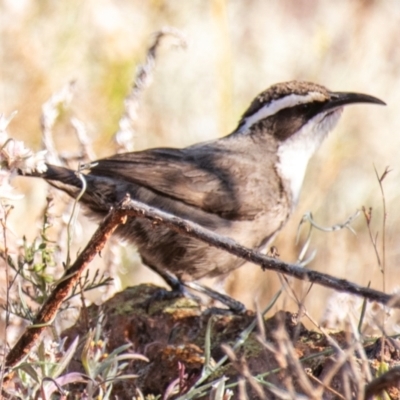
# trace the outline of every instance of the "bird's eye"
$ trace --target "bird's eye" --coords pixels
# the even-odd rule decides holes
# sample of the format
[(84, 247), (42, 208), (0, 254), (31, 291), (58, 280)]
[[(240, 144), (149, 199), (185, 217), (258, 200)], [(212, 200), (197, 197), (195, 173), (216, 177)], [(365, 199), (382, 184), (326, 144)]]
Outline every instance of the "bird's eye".
[(299, 107), (303, 110), (306, 111), (310, 109), (311, 107), (312, 106), (308, 103), (304, 103), (306, 104), (303, 104)]

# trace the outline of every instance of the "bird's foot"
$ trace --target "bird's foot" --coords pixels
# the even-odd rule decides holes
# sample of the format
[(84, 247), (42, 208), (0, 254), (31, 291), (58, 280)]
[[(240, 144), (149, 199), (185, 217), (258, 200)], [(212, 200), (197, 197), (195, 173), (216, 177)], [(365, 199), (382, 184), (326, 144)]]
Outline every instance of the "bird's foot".
[(174, 286), (170, 290), (166, 288), (160, 288), (155, 292), (146, 300), (145, 304), (145, 308), (149, 311), (150, 307), (155, 303), (174, 300), (184, 297), (189, 299), (193, 299), (196, 303), (201, 304), (201, 299), (193, 294), (188, 290), (186, 288), (178, 279), (174, 284)]
[(197, 302), (201, 302), (201, 299), (197, 296), (196, 296), (186, 289), (184, 285), (180, 284), (175, 286), (170, 290), (163, 288), (159, 288), (152, 296), (151, 302), (152, 301), (156, 301), (171, 300), (179, 298), (184, 297), (195, 300)]

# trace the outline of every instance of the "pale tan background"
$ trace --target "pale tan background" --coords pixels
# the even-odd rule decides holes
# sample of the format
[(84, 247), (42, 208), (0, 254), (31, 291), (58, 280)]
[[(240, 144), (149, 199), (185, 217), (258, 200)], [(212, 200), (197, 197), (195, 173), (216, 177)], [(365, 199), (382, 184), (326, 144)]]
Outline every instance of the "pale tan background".
[[(143, 60), (153, 32), (165, 26), (173, 26), (185, 32), (189, 45), (187, 50), (171, 49), (167, 41), (160, 49), (153, 84), (145, 93), (137, 126), (136, 149), (160, 146), (179, 147), (224, 135), (233, 130), (241, 114), (255, 95), (275, 82), (296, 79), (315, 81), (334, 90), (361, 91), (386, 100), (388, 107), (361, 105), (348, 107), (337, 128), (310, 163), (300, 201), (295, 214), (276, 242), (281, 258), (287, 261), (295, 261), (299, 250), (295, 244), (296, 227), (303, 213), (311, 210), (317, 222), (327, 226), (342, 222), (363, 205), (374, 207), (373, 232), (379, 231), (378, 240), (382, 237), (382, 216), (381, 197), (373, 165), (381, 172), (389, 165), (393, 170), (384, 182), (388, 210), (387, 233), (387, 279), (389, 291), (400, 285), (399, 273), (400, 111), (400, 3), (396, 0), (356, 1), (268, 0), (147, 0), (118, 1), (104, 0), (35, 1), (23, 0), (1, 0), (0, 5), (0, 112), (19, 110), (9, 129), (13, 137), (24, 140), (37, 151), (40, 147), (39, 117), (42, 103), (71, 79), (77, 80), (77, 88), (70, 112), (86, 122), (98, 156), (113, 153), (112, 137), (123, 109), (123, 98), (128, 92), (137, 65)], [(364, 219), (360, 216), (354, 224), (357, 236), (346, 230), (332, 233), (313, 232), (311, 249), (318, 252), (310, 267), (352, 280), (364, 285), (371, 281), (373, 287), (382, 288), (382, 281)], [(16, 203), (11, 226), (18, 236), (26, 232), (32, 239), (43, 204), (47, 185), (26, 179), (17, 179), (16, 184), (26, 195), (25, 200)], [(230, 292), (251, 306), (255, 298), (263, 306), (277, 289), (276, 279), (251, 266), (238, 272), (229, 282)], [(125, 248), (121, 278), (124, 285), (154, 279), (138, 266), (138, 258)], [(329, 291), (314, 286), (305, 303), (316, 319), (321, 315)], [(56, 130), (56, 142), (62, 150), (74, 148), (75, 142), (68, 126), (68, 115)], [(78, 235), (78, 244), (81, 248), (87, 239)], [(286, 295), (284, 307), (294, 307)]]

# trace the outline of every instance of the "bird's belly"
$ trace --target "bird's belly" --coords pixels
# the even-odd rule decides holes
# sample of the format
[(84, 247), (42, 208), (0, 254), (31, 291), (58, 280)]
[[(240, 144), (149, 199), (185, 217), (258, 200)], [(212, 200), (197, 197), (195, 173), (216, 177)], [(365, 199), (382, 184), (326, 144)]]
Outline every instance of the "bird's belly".
[[(155, 225), (145, 219), (132, 219), (118, 229), (117, 233), (135, 244), (143, 259), (148, 263), (162, 269), (168, 270), (183, 280), (187, 281), (200, 279), (205, 276), (212, 277), (225, 274), (241, 266), (246, 261), (238, 257), (199, 240), (180, 234), (160, 225)], [(287, 216), (281, 216), (269, 214), (269, 218), (263, 215), (253, 221), (226, 221), (217, 228), (208, 228), (213, 232), (230, 238), (241, 245), (253, 249), (258, 249), (267, 245), (286, 220)]]

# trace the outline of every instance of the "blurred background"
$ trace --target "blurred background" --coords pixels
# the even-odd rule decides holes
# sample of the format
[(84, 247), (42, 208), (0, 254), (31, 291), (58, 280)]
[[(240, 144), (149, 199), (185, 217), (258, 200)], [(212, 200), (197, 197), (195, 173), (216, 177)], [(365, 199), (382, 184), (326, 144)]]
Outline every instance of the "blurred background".
[[(9, 134), (35, 150), (41, 149), (40, 117), (42, 104), (71, 80), (75, 81), (75, 94), (67, 113), (62, 114), (54, 129), (54, 139), (58, 148), (70, 152), (78, 145), (68, 119), (72, 114), (84, 122), (98, 158), (115, 152), (113, 140), (137, 66), (144, 60), (154, 32), (166, 26), (176, 27), (185, 35), (188, 45), (186, 49), (177, 48), (166, 39), (159, 48), (152, 84), (143, 94), (136, 125), (135, 150), (164, 146), (181, 147), (226, 135), (234, 129), (241, 115), (255, 96), (273, 83), (294, 79), (313, 81), (339, 91), (358, 91), (376, 96), (387, 102), (387, 107), (357, 105), (346, 108), (340, 123), (310, 163), (298, 206), (290, 221), (274, 242), (283, 261), (295, 262), (306, 237), (306, 224), (296, 245), (297, 228), (303, 214), (309, 211), (320, 225), (328, 227), (343, 222), (363, 206), (373, 208), (371, 227), (373, 237), (377, 236), (378, 249), (382, 260), (383, 217), (382, 196), (374, 166), (380, 175), (388, 165), (392, 170), (382, 183), (387, 207), (386, 236), (386, 290), (390, 292), (399, 287), (400, 189), (400, 2), (393, 0), (319, 0), (229, 0), (124, 0), (50, 1), (0, 0), (0, 113), (19, 112), (9, 126)], [(313, 230), (308, 255), (316, 250), (316, 256), (308, 267), (359, 283), (382, 289), (383, 281), (364, 216), (360, 215), (352, 224), (356, 235), (346, 229), (328, 233)], [(18, 238), (25, 234), (31, 239), (36, 235), (47, 192), (47, 184), (38, 180), (16, 177), (15, 184), (26, 198), (15, 203), (9, 222), (10, 232)], [(246, 265), (231, 275), (226, 284), (227, 291), (253, 309), (255, 303), (265, 306), (281, 285), (275, 274), (261, 272), (257, 266)], [(123, 247), (117, 275), (122, 287), (142, 282), (162, 282), (142, 266), (132, 247)], [(307, 309), (318, 321), (324, 313), (331, 291), (314, 285), (304, 301)], [(76, 234), (76, 249), (83, 248), (95, 226), (81, 217), (81, 231)], [(285, 294), (274, 308), (298, 309), (291, 295)], [(294, 280), (292, 285), (300, 297), (307, 292), (309, 285)], [(95, 260), (94, 269), (104, 264), (106, 258)]]

